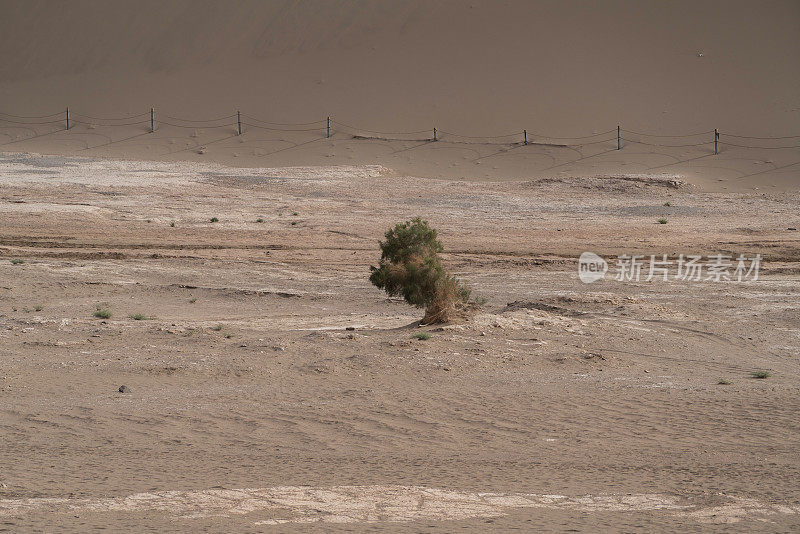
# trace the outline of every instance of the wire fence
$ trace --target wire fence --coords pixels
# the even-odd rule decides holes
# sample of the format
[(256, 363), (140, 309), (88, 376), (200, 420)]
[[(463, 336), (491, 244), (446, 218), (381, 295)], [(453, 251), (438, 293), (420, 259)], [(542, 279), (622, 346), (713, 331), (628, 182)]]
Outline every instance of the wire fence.
[[(157, 115), (154, 108), (147, 112), (116, 117), (102, 117), (73, 112), (68, 109), (47, 115), (18, 115), (0, 112), (0, 129), (25, 129), (33, 131), (34, 135), (0, 144), (0, 146), (36, 138), (63, 130), (67, 132), (79, 124), (89, 129), (140, 126), (153, 133), (163, 127), (195, 130), (202, 129), (231, 128), (237, 136), (251, 129), (276, 132), (319, 133), (327, 138), (344, 135), (354, 139), (375, 139), (387, 141), (440, 142), (456, 144), (507, 145), (549, 145), (569, 147), (579, 147), (615, 142), (618, 150), (629, 144), (657, 147), (680, 148), (708, 146), (716, 155), (723, 146), (745, 149), (783, 150), (800, 148), (800, 135), (777, 136), (773, 137), (753, 136), (722, 132), (717, 129), (677, 135), (656, 134), (625, 129), (621, 127), (579, 136), (555, 136), (523, 130), (495, 135), (466, 135), (434, 127), (411, 131), (379, 131), (356, 126), (328, 117), (317, 121), (293, 123), (271, 122), (239, 111), (229, 115), (207, 119), (192, 119), (166, 115)], [(62, 126), (47, 133), (39, 133), (33, 128), (45, 125)]]

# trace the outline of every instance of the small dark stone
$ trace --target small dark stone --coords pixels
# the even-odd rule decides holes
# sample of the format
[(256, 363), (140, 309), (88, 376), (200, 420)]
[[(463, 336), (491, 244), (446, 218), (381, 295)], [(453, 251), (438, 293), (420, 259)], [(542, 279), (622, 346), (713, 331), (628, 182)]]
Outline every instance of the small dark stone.
[(121, 385), (118, 389), (119, 392), (122, 393), (126, 393), (130, 392), (130, 389), (125, 385)]
[(798, 229), (795, 227), (788, 227), (787, 230), (791, 231), (795, 231)]
[(351, 326), (346, 327), (346, 330), (349, 331), (354, 331), (355, 329), (355, 327)]

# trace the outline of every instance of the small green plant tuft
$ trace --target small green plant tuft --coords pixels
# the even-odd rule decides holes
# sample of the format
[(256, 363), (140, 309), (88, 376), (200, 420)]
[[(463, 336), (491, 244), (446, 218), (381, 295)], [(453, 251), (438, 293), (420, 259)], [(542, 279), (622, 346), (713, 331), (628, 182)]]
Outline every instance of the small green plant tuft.
[(219, 219), (216, 217), (212, 217), (210, 220), (211, 223), (214, 223), (219, 222)]
[(759, 370), (751, 373), (751, 377), (758, 379), (765, 379), (770, 377), (771, 375), (768, 371), (764, 370)]
[(297, 221), (291, 221), (291, 225), (294, 226), (297, 224)]
[(173, 221), (170, 222), (170, 227), (174, 228), (176, 225), (177, 224)]
[(222, 324), (218, 324), (212, 328), (215, 331), (221, 331), (223, 329), (223, 325)]
[(112, 315), (112, 314), (109, 309), (98, 307), (97, 308), (93, 314), (94, 317), (104, 319), (109, 319)]
[(256, 219), (256, 222), (259, 223), (263, 223), (264, 221), (264, 219), (263, 218), (260, 218)]
[(16, 258), (10, 260), (10, 263), (14, 265), (24, 264), (25, 262), (24, 260)]
[(670, 205), (672, 204), (668, 201), (664, 203), (663, 206), (668, 207), (672, 206)]
[(668, 220), (665, 218), (661, 218), (657, 220), (658, 224), (667, 224)]
[(131, 319), (138, 321), (147, 320), (151, 320), (155, 318), (148, 316), (138, 313), (130, 316)]
[(423, 341), (428, 340), (431, 338), (431, 334), (427, 332), (419, 332), (412, 334), (412, 338)]
[(295, 211), (295, 212), (292, 213), (293, 216), (298, 216), (299, 214), (299, 213)]
[(717, 384), (720, 385), (731, 385), (731, 382), (728, 380), (723, 378), (719, 378)]
[(196, 303), (198, 299), (196, 298), (192, 298), (188, 301), (193, 304), (194, 303)]
[(36, 305), (34, 308), (35, 311), (38, 312), (42, 311), (43, 310), (43, 306), (41, 305)]

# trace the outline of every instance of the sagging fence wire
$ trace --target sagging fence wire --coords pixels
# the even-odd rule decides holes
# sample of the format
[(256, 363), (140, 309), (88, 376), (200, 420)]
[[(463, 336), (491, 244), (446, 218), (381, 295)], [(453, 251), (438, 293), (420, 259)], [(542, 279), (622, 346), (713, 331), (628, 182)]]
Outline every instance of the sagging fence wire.
[(72, 124), (81, 124), (91, 128), (100, 126), (109, 127), (128, 126), (144, 124), (148, 124), (150, 121), (145, 120), (123, 123), (105, 124), (99, 123), (95, 121), (88, 122), (84, 121), (71, 119), (70, 122)]
[(563, 140), (579, 140), (592, 138), (607, 134), (612, 133), (616, 131), (616, 129), (611, 129), (606, 131), (583, 136), (563, 137), (554, 136), (550, 136), (533, 132), (529, 132), (530, 136), (548, 139)]
[(163, 121), (157, 121), (157, 125), (164, 125), (179, 128), (195, 130), (206, 128), (211, 129), (216, 128), (229, 127), (232, 125), (225, 123), (226, 124), (210, 125), (184, 125)]
[(230, 115), (216, 118), (212, 119), (186, 119), (167, 115), (163, 115), (168, 119), (178, 122), (205, 123), (218, 122), (225, 120), (230, 120), (236, 117), (236, 114), (232, 114)]
[(43, 121), (32, 122), (28, 121), (18, 121), (7, 119), (1, 116), (0, 117), (0, 122), (6, 122), (14, 124), (27, 125), (33, 125), (56, 124), (58, 123), (63, 124), (64, 122), (63, 120)]
[(678, 135), (651, 134), (647, 133), (633, 131), (628, 129), (624, 129), (626, 133), (647, 137), (668, 138), (694, 137), (704, 135), (708, 135), (713, 134), (716, 130), (709, 130), (702, 132)]
[[(241, 118), (249, 119), (262, 124), (266, 124), (270, 126), (309, 126), (319, 124), (325, 124), (327, 121), (327, 119), (323, 119), (315, 121), (308, 122), (294, 123), (283, 123), (266, 121), (250, 115), (246, 114), (241, 114)], [(235, 113), (232, 117), (236, 117)]]
[(789, 136), (767, 137), (763, 137), (745, 136), (726, 133), (725, 135), (729, 137), (741, 138), (745, 139), (764, 140), (774, 140), (791, 139), (795, 139), (800, 138), (800, 135)]
[(14, 118), (29, 119), (40, 119), (54, 117), (58, 116), (63, 115), (63, 111), (62, 111), (48, 115), (36, 116), (26, 116), (14, 115), (2, 112), (0, 112), (0, 115), (6, 116)]
[(631, 143), (643, 145), (647, 146), (662, 147), (672, 147), (676, 148), (693, 147), (708, 145), (714, 143), (714, 140), (697, 143), (683, 144), (675, 145), (677, 144), (652, 143), (631, 139), (627, 139), (623, 140), (627, 143)]
[(247, 126), (258, 129), (270, 131), (289, 132), (305, 132), (320, 131), (324, 129), (324, 127), (310, 128), (278, 128), (263, 126), (251, 123), (243, 122), (242, 123), (243, 126)]
[[(202, 129), (233, 128), (237, 135), (244, 133), (243, 128), (279, 132), (322, 132), (325, 138), (333, 137), (338, 132), (345, 133), (355, 139), (376, 139), (386, 141), (427, 142), (441, 142), (455, 144), (518, 145), (544, 145), (570, 147), (580, 147), (617, 141), (617, 150), (628, 144), (672, 148), (700, 147), (714, 144), (714, 154), (718, 153), (719, 145), (745, 149), (783, 150), (800, 148), (800, 144), (775, 146), (761, 146), (767, 143), (784, 140), (800, 140), (800, 135), (778, 136), (750, 136), (709, 130), (684, 134), (661, 134), (642, 132), (618, 128), (579, 136), (555, 136), (523, 130), (496, 135), (467, 135), (436, 128), (400, 132), (375, 130), (356, 126), (336, 120), (330, 117), (316, 121), (291, 123), (269, 121), (247, 114), (238, 113), (209, 119), (192, 119), (166, 115), (156, 117), (154, 109), (139, 114), (116, 117), (99, 117), (67, 110), (45, 115), (19, 115), (0, 112), (0, 128), (16, 128), (33, 130), (36, 135), (11, 142), (19, 142), (55, 133), (37, 134), (30, 126), (52, 125), (63, 124), (68, 131), (77, 124), (88, 128), (134, 126), (147, 125), (152, 133), (161, 126), (195, 130)], [(685, 139), (698, 141), (678, 144), (664, 143), (661, 139)], [(735, 143), (725, 141), (726, 137), (743, 140)], [(701, 141), (697, 137), (714, 135), (712, 139)], [(747, 140), (763, 142), (759, 144), (748, 144)], [(412, 138), (402, 136), (418, 136)]]
[(745, 145), (741, 145), (729, 143), (724, 143), (729, 146), (733, 146), (739, 148), (748, 148), (765, 149), (769, 150), (786, 149), (791, 149), (800, 148), (800, 145), (787, 146), (771, 147), (755, 146)]
[(427, 133), (429, 133), (433, 130), (429, 129), (405, 132), (386, 132), (378, 131), (362, 128), (360, 128), (343, 123), (340, 121), (336, 120), (331, 123), (356, 132), (363, 132), (380, 135), (417, 135)]
[(79, 113), (72, 112), (72, 116), (81, 117), (85, 119), (100, 121), (112, 121), (128, 120), (146, 116), (150, 114), (147, 112), (135, 115), (130, 115), (122, 117), (98, 117), (86, 115)]

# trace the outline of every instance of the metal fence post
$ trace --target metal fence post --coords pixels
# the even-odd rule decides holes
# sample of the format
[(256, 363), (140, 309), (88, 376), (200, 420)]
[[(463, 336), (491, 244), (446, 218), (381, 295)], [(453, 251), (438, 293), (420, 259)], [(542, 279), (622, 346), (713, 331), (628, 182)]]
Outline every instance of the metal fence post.
[(241, 119), (240, 110), (237, 110), (237, 121), (238, 131), (238, 135), (240, 135), (242, 134), (242, 130)]
[(154, 108), (151, 107), (150, 116), (151, 129), (151, 133), (154, 133)]
[(524, 145), (528, 145), (527, 135), (527, 131), (525, 128), (523, 131), (524, 143)]
[(715, 128), (714, 133), (714, 154), (717, 155), (718, 153), (718, 148), (719, 134), (718, 129)]
[(433, 129), (433, 141), (438, 141), (437, 134), (437, 129), (435, 126)]
[(66, 130), (69, 130), (70, 128), (70, 118), (69, 107), (67, 107), (66, 110)]
[(618, 124), (617, 131), (617, 150), (620, 150), (621, 148), (621, 129), (619, 125)]
[(326, 138), (330, 138), (330, 131), (331, 117), (329, 116), (327, 117), (326, 128)]

